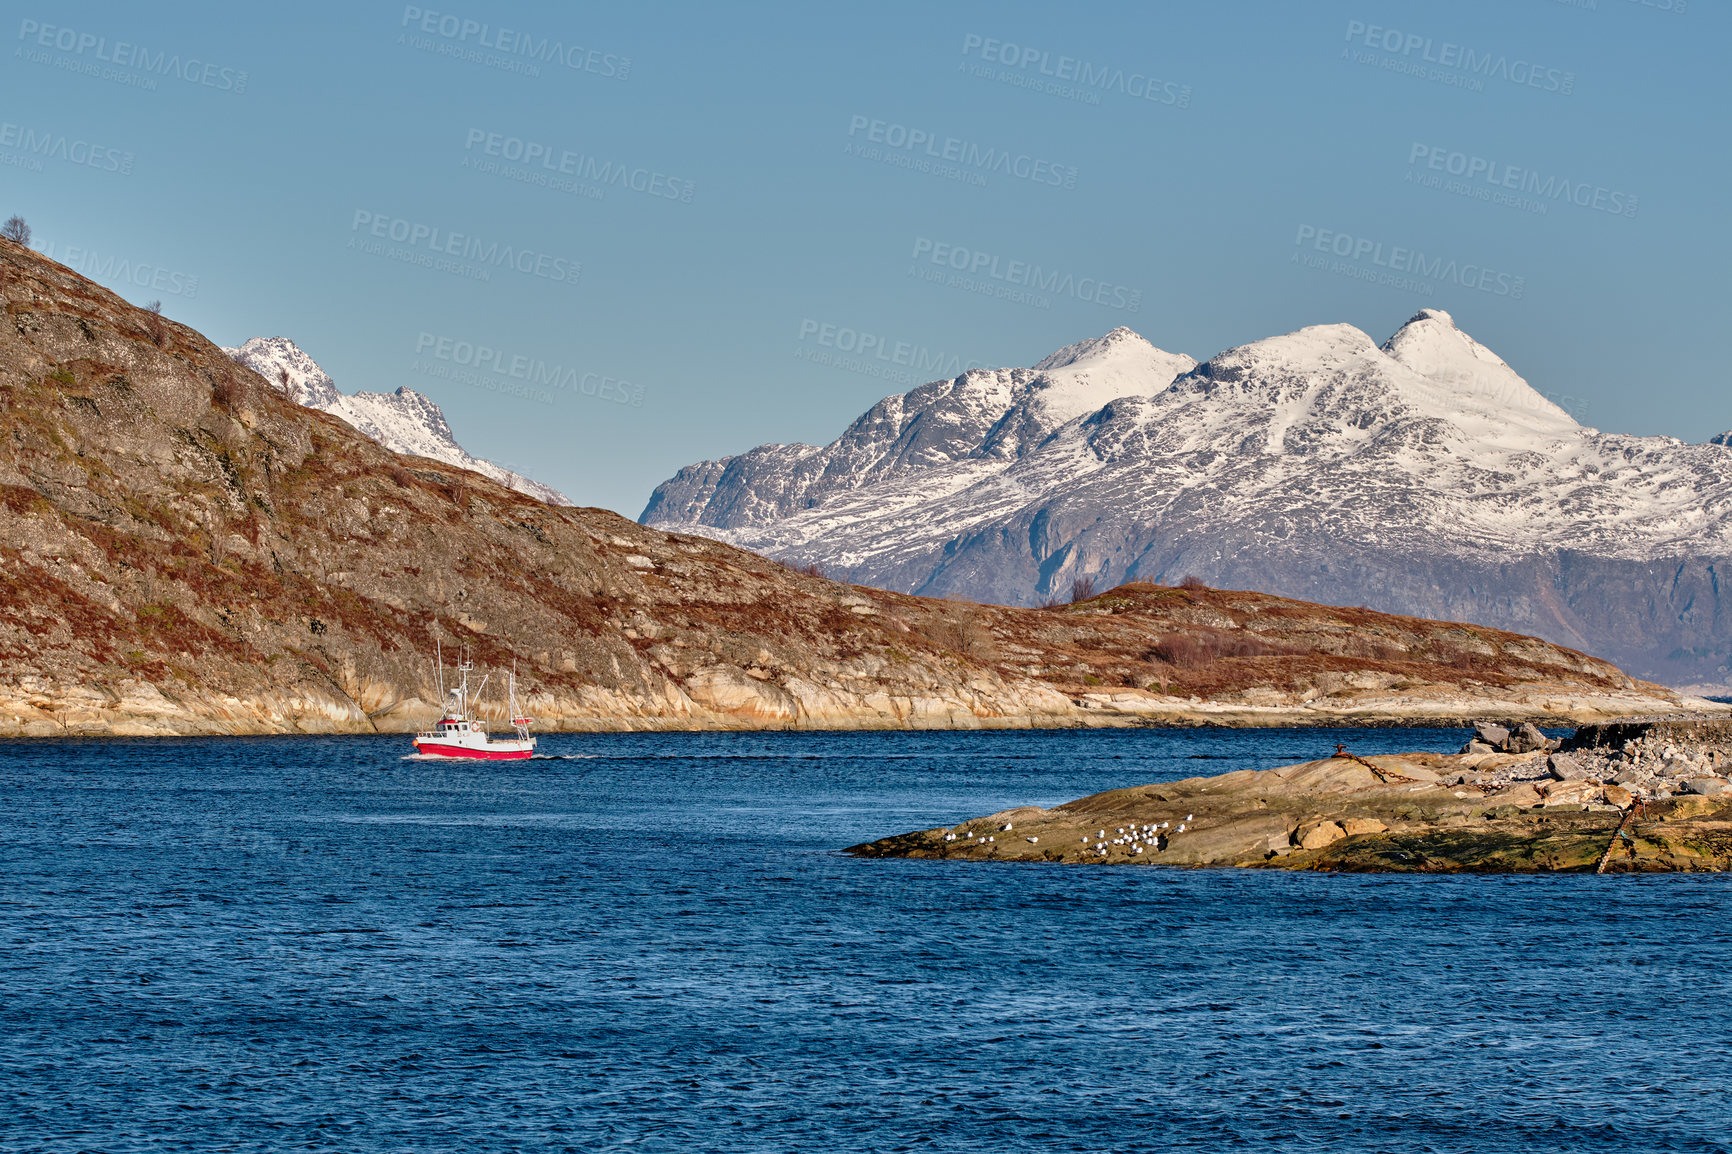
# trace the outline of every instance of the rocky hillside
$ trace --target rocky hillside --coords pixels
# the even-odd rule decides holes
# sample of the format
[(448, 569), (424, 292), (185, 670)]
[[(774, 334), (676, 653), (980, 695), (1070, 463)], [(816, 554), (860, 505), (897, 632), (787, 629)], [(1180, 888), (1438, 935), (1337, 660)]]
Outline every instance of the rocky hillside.
[(1585, 429), (1439, 310), (1423, 310), (1381, 346), (1351, 325), (1321, 325), (1225, 351), (1200, 364), (1159, 350), (1125, 328), (1065, 350), (1029, 369), (977, 370), (882, 401), (827, 446), (769, 446), (684, 469), (657, 489), (640, 520), (649, 525), (711, 534), (794, 563), (817, 563), (845, 579), (915, 593), (1037, 605), (1084, 577), (1101, 586), (1134, 580), (1170, 583), (1189, 573), (1219, 585), (1515, 629), (1605, 656), (1645, 676), (1704, 686), (1732, 684), (1732, 611), (1721, 575), (1732, 562), (1732, 470), (1724, 443), (1694, 444)]
[(1581, 654), (1514, 634), (1204, 589), (1133, 585), (1059, 610), (1015, 609), (924, 599), (841, 584), (702, 537), (649, 530), (602, 510), (548, 506), (459, 467), (391, 453), (342, 420), (296, 403), (194, 331), (142, 310), (41, 256), (0, 241), (0, 428), (0, 734), (252, 732), (404, 730), (432, 714), (434, 644), (467, 645), (482, 668), (517, 666), (531, 713), (551, 728), (995, 726), (1373, 720), (1491, 715), (1590, 719), (1678, 708), (1679, 698)]

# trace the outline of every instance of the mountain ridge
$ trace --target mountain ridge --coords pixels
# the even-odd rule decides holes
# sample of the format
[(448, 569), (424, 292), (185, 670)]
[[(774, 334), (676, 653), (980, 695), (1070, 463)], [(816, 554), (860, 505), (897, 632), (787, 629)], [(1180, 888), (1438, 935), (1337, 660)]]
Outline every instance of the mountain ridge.
[[(1256, 588), (1331, 604), (1354, 604), (1527, 631), (1609, 656), (1647, 676), (1697, 685), (1732, 682), (1732, 603), (1722, 601), (1720, 573), (1732, 560), (1732, 488), (1719, 447), (1586, 429), (1437, 309), (1423, 309), (1381, 345), (1352, 325), (1316, 325), (1228, 349), (1173, 376), (1129, 365), (1095, 409), (1004, 444), (956, 420), (947, 453), (921, 469), (856, 469), (868, 417), (934, 410), (933, 399), (992, 384), (1026, 398), (1068, 388), (1084, 403), (1096, 398), (1034, 369), (978, 370), (883, 400), (826, 447), (796, 451), (805, 470), (789, 469), (790, 451), (748, 453), (686, 467), (655, 490), (639, 521), (719, 537), (791, 562), (816, 564), (841, 578), (900, 591), (1034, 605), (1059, 595), (1073, 580), (1171, 582), (1191, 572), (1218, 586)], [(1063, 362), (1084, 341), (1038, 363)], [(910, 437), (915, 423), (903, 419), (894, 431)]]

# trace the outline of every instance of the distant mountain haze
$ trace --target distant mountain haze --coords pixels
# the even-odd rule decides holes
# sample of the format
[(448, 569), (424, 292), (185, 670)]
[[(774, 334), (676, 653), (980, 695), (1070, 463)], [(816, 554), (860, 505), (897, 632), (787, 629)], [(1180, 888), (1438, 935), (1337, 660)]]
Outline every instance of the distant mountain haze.
[(1381, 346), (1353, 325), (1318, 325), (1227, 350), (1202, 363), (1158, 349), (1127, 328), (1065, 348), (1028, 369), (975, 370), (882, 400), (827, 446), (773, 445), (686, 467), (656, 489), (640, 519), (645, 524), (704, 533), (795, 563), (816, 563), (836, 578), (907, 592), (1030, 605), (1064, 594), (1074, 580), (1174, 582), (1193, 573), (1210, 584), (1522, 630), (1607, 657), (1646, 677), (1714, 688), (1732, 680), (1732, 616), (1720, 578), (1732, 565), (1732, 464), (1725, 435), (1708, 444), (1608, 433), (1583, 426), (1439, 310), (1423, 309)]

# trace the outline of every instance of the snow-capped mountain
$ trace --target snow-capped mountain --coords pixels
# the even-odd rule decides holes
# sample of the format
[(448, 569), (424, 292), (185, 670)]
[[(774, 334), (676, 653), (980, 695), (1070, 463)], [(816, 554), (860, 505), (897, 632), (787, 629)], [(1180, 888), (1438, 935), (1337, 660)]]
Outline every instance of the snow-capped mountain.
[(1121, 327), (1099, 338), (1063, 348), (1029, 369), (972, 370), (953, 380), (937, 381), (879, 402), (828, 446), (765, 445), (736, 457), (689, 466), (657, 488), (640, 521), (702, 527), (706, 530), (743, 530), (741, 541), (790, 517), (853, 494), (863, 498), (866, 514), (888, 512), (887, 503), (911, 507), (963, 490), (1034, 451), (1059, 428), (1118, 397), (1162, 388), (1197, 364), (1191, 357), (1161, 351), (1133, 331)]
[(1063, 594), (1079, 576), (1104, 587), (1130, 578), (1169, 582), (1191, 574), (1217, 585), (1519, 629), (1607, 656), (1644, 675), (1716, 685), (1732, 681), (1732, 595), (1720, 592), (1732, 554), (1732, 473), (1723, 447), (1586, 429), (1438, 310), (1424, 309), (1382, 346), (1351, 325), (1320, 325), (1228, 350), (1199, 365), (1122, 329), (1060, 351), (1030, 369), (977, 370), (882, 401), (827, 447), (772, 446), (686, 468), (656, 490), (641, 520), (710, 534), (787, 560), (818, 563), (837, 578), (906, 591), (1026, 604)]
[(329, 376), (294, 342), (284, 337), (254, 337), (238, 348), (223, 349), (232, 359), (252, 369), (299, 404), (337, 416), (383, 447), (398, 453), (423, 456), (478, 473), (551, 505), (572, 505), (566, 497), (550, 487), (471, 455), (458, 444), (440, 407), (428, 397), (402, 386), (390, 394), (365, 392), (343, 395)]

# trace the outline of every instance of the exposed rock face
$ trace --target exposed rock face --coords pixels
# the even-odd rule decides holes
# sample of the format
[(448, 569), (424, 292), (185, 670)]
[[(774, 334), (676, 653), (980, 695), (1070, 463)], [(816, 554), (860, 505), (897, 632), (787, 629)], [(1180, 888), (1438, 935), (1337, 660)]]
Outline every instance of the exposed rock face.
[(827, 447), (773, 446), (688, 468), (656, 490), (641, 521), (715, 535), (788, 560), (819, 563), (836, 576), (896, 590), (1032, 605), (1065, 591), (1073, 580), (1174, 582), (1191, 573), (1211, 584), (1518, 629), (1605, 656), (1647, 677), (1706, 686), (1732, 683), (1732, 615), (1721, 576), (1732, 561), (1732, 482), (1723, 447), (1585, 429), (1438, 310), (1425, 309), (1382, 346), (1350, 325), (1321, 325), (1226, 351), (1191, 369), (1124, 330), (1066, 352), (1064, 368), (975, 371), (883, 401)]
[(239, 363), (254, 371), (296, 403), (335, 415), (394, 453), (426, 457), (482, 474), (510, 488), (555, 506), (572, 504), (557, 490), (470, 454), (459, 445), (438, 403), (404, 386), (387, 395), (368, 391), (345, 396), (312, 358), (286, 337), (254, 338), (237, 347), (222, 350)]
[(1127, 587), (1076, 606), (1045, 611), (942, 602), (838, 584), (707, 539), (653, 531), (599, 510), (550, 507), (454, 466), (394, 455), (345, 422), (291, 400), (193, 331), (142, 311), (50, 260), (0, 241), (0, 428), (0, 734), (406, 730), (432, 715), (434, 641), (467, 645), (483, 669), (517, 667), (529, 713), (547, 726), (573, 728), (987, 726), (1319, 722), (1489, 716), (1600, 718), (1679, 708), (1680, 698), (1582, 654), (1514, 634), (1212, 590)]
[[(1480, 757), (1419, 753), (1362, 759), (1342, 755), (1266, 771), (1250, 771), (1109, 791), (1049, 809), (1028, 807), (852, 847), (855, 856), (949, 858), (971, 861), (1038, 861), (1083, 864), (1163, 864), (1193, 866), (1260, 866), (1371, 871), (1476, 872), (1732, 870), (1732, 782), (1715, 775), (1691, 777), (1672, 795), (1647, 797), (1599, 780), (1551, 780), (1542, 759), (1500, 754), (1495, 765)], [(1010, 817), (1024, 837), (1018, 842), (987, 840), (979, 833)], [(1721, 737), (1732, 737), (1732, 722), (1721, 720)]]

